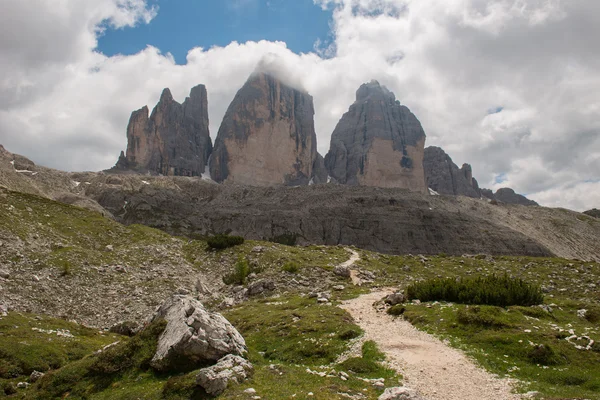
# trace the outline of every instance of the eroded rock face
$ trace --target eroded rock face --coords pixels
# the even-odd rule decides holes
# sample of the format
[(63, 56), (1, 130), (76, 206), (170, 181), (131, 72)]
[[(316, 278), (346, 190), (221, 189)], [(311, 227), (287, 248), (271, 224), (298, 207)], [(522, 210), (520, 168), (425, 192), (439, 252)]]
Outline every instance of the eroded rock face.
[(205, 167), (212, 150), (212, 144), (209, 134), (209, 125), (207, 103), (207, 93), (204, 85), (199, 85), (191, 89), (190, 96), (181, 104), (174, 100), (168, 88), (164, 90), (158, 103), (149, 117), (149, 108), (146, 106), (132, 113), (127, 129), (128, 144), (126, 153), (122, 152), (116, 165), (116, 170), (132, 170), (172, 176), (199, 176), (205, 171)]
[[(263, 73), (254, 73), (236, 95), (228, 109), (218, 133), (210, 163), (211, 176), (215, 181), (257, 186), (273, 186), (282, 185), (293, 186), (308, 185), (314, 175), (316, 164), (317, 172), (319, 164), (314, 123), (314, 109), (312, 97), (306, 93), (286, 85), (271, 75)], [(321, 173), (317, 179), (322, 179)]]
[(190, 296), (176, 295), (166, 301), (157, 311), (153, 317), (153, 321), (163, 319), (167, 321), (167, 326), (159, 338), (156, 352), (151, 362), (152, 367), (161, 371), (208, 362), (214, 362), (229, 354), (241, 356), (248, 352), (243, 338), (235, 328), (220, 314), (207, 311), (201, 303)]
[(325, 158), (325, 164), (331, 177), (340, 184), (394, 188), (405, 188), (423, 193), (427, 192), (423, 167), (423, 154), (425, 139), (425, 134), (420, 123), (407, 107), (401, 105), (392, 92), (374, 80), (358, 89), (355, 102), (341, 119), (332, 134), (330, 151)]
[(426, 148), (424, 154), (424, 166), (426, 179), (428, 187), (440, 194), (447, 195), (460, 195), (475, 198), (480, 198), (481, 194), (476, 180), (474, 180), (472, 173), (472, 169), (469, 164), (465, 164), (459, 169), (448, 154), (442, 149), (438, 147), (432, 146)]

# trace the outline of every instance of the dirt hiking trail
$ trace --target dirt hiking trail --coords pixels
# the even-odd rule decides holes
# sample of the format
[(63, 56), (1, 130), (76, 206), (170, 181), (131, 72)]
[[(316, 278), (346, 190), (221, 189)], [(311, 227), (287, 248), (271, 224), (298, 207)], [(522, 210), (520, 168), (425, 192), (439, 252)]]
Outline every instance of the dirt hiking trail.
[(357, 323), (365, 332), (365, 340), (373, 340), (387, 356), (391, 366), (404, 376), (405, 385), (416, 390), (427, 400), (520, 400), (522, 396), (511, 393), (512, 388), (509, 380), (497, 378), (477, 366), (461, 352), (446, 345), (436, 338), (413, 327), (408, 321), (390, 316), (383, 311), (377, 311), (372, 305), (393, 291), (386, 290), (369, 293), (343, 303), (341, 307), (350, 313)]

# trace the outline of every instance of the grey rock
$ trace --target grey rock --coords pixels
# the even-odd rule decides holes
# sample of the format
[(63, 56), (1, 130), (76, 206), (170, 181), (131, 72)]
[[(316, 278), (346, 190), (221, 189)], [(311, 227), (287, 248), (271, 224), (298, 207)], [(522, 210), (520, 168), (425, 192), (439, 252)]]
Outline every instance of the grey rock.
[(224, 392), (230, 384), (240, 384), (251, 376), (253, 371), (253, 367), (251, 363), (241, 357), (234, 355), (227, 355), (221, 359), (213, 366), (201, 369), (198, 373), (196, 380), (197, 384), (203, 388), (209, 395), (217, 396)]
[(356, 100), (342, 117), (331, 136), (330, 150), (324, 159), (329, 175), (337, 182), (341, 184), (366, 186), (403, 188), (426, 193), (423, 165), (423, 152), (425, 140), (425, 134), (420, 123), (407, 107), (403, 106), (388, 89), (374, 80), (363, 85), (356, 91)]
[(147, 106), (132, 113), (127, 130), (128, 145), (126, 153), (122, 152), (113, 171), (133, 170), (139, 172), (165, 175), (186, 176), (198, 176), (203, 173), (212, 150), (212, 144), (209, 134), (207, 91), (204, 85), (199, 85), (191, 89), (189, 97), (181, 104), (174, 100), (169, 89), (164, 89), (159, 102), (149, 116), (149, 110)]
[(392, 387), (394, 388), (389, 388), (385, 390), (383, 394), (379, 396), (378, 400), (425, 400), (420, 396), (419, 396), (415, 390), (405, 387)]
[(387, 304), (391, 305), (391, 306), (404, 303), (407, 299), (403, 293), (398, 292), (389, 295), (384, 298), (384, 302)]
[(252, 296), (260, 294), (266, 291), (271, 291), (275, 290), (275, 284), (273, 281), (265, 280), (261, 280), (254, 282), (248, 286), (248, 295)]
[(124, 321), (116, 324), (109, 328), (109, 332), (131, 337), (133, 336), (141, 330), (142, 326), (138, 323), (134, 321)]
[(31, 383), (35, 383), (36, 382), (45, 375), (44, 373), (37, 371), (34, 370), (30, 375), (28, 380), (30, 384)]
[(308, 185), (314, 178), (314, 172), (318, 172), (317, 181), (324, 178), (317, 152), (316, 135), (314, 125), (314, 112), (313, 99), (308, 93), (285, 84), (271, 74), (255, 72), (237, 93), (227, 111), (219, 130), (210, 162), (211, 177), (216, 181), (258, 186), (277, 186), (281, 185), (294, 186)]
[(17, 384), (17, 388), (21, 389), (25, 389), (29, 387), (30, 383), (24, 382), (18, 382)]
[(477, 198), (481, 197), (477, 182), (473, 179), (471, 165), (465, 164), (459, 169), (446, 152), (438, 147), (432, 146), (425, 148), (424, 154), (424, 169), (428, 187), (441, 195), (459, 195)]
[(199, 301), (189, 296), (183, 296), (175, 295), (163, 303), (154, 315), (152, 321), (163, 319), (167, 321), (167, 326), (159, 338), (156, 352), (151, 362), (152, 367), (161, 371), (176, 369), (182, 365), (188, 366), (209, 361), (216, 361), (228, 354), (241, 355), (246, 354), (247, 350), (244, 339), (234, 327), (220, 314), (207, 311)]
[(11, 278), (10, 277), (10, 273), (7, 270), (1, 269), (0, 270), (0, 278), (7, 279)]
[(334, 268), (334, 274), (345, 278), (349, 278), (351, 275), (351, 273), (350, 268), (349, 268), (345, 266), (339, 265)]
[(208, 296), (212, 294), (211, 290), (209, 288), (200, 277), (196, 281), (195, 288), (199, 295)]
[[(364, 249), (385, 253), (406, 254), (410, 253), (435, 254), (444, 253), (454, 255), (484, 253), (498, 255), (548, 256), (552, 253), (535, 240), (497, 220), (490, 219), (486, 205), (473, 202), (462, 204), (454, 203), (446, 198), (417, 193), (409, 193), (401, 189), (375, 189), (368, 187), (353, 187), (345, 185), (316, 185), (308, 187), (285, 188), (240, 187), (235, 185), (217, 185), (175, 177), (171, 180), (178, 189), (144, 185), (137, 191), (102, 184), (103, 178), (87, 190), (90, 195), (117, 217), (118, 221), (127, 225), (136, 223), (162, 229), (175, 235), (198, 234), (209, 235), (210, 229), (242, 236), (250, 240), (261, 240), (282, 235), (297, 235), (296, 244), (354, 245)], [(598, 244), (589, 241), (584, 244), (598, 254)], [(126, 202), (128, 210), (124, 215), (121, 209)], [(460, 241), (455, 235), (460, 232)]]

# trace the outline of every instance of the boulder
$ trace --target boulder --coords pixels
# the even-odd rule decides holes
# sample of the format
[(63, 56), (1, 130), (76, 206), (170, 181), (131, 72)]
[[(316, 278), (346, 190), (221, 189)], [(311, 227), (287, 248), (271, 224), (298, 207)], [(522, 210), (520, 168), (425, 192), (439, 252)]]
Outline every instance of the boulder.
[(217, 396), (221, 394), (230, 384), (234, 383), (238, 384), (250, 377), (253, 371), (253, 365), (243, 358), (235, 355), (227, 355), (218, 361), (218, 363), (210, 367), (201, 369), (198, 373), (196, 380), (197, 384), (203, 388), (209, 395)]
[(260, 280), (253, 283), (248, 286), (248, 290), (247, 294), (251, 296), (260, 294), (266, 291), (271, 291), (275, 289), (275, 284), (273, 281), (265, 280)]
[(384, 302), (389, 305), (393, 306), (395, 305), (404, 303), (407, 300), (404, 294), (400, 292), (399, 292), (388, 295), (384, 298)]
[(36, 382), (45, 375), (44, 373), (34, 370), (30, 375), (29, 380), (28, 378), (29, 383), (34, 383)]
[(337, 183), (349, 185), (407, 189), (427, 194), (423, 164), (425, 133), (419, 121), (409, 109), (396, 100), (395, 95), (383, 86), (374, 80), (363, 85), (356, 91), (356, 100), (342, 117), (331, 136), (330, 150), (325, 158), (325, 164), (330, 175)]
[(389, 388), (385, 390), (383, 394), (379, 396), (378, 400), (425, 400), (419, 396), (415, 390), (404, 387), (392, 387), (394, 388)]
[(131, 337), (135, 335), (143, 327), (136, 322), (132, 321), (124, 321), (116, 324), (112, 326), (109, 330), (109, 332)]
[(229, 354), (242, 356), (248, 352), (244, 339), (234, 327), (220, 314), (207, 311), (201, 303), (190, 296), (175, 295), (167, 300), (154, 314), (152, 321), (163, 319), (167, 321), (167, 326), (159, 338), (156, 352), (151, 362), (152, 367), (160, 371), (209, 362), (214, 362)]
[(351, 274), (350, 268), (346, 266), (340, 265), (339, 265), (334, 268), (334, 274), (345, 278), (350, 278)]

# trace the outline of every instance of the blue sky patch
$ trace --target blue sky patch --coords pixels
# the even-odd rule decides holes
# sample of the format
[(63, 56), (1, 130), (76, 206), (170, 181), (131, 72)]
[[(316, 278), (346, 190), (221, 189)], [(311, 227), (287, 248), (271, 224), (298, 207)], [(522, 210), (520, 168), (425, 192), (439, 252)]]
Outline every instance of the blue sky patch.
[(498, 175), (494, 178), (494, 182), (497, 184), (501, 184), (507, 181), (508, 180), (507, 175), (506, 173), (503, 173)]
[(502, 112), (504, 109), (504, 107), (500, 106), (492, 108), (491, 108), (487, 110), (488, 115), (495, 114)]
[(320, 41), (323, 48), (332, 41), (329, 24), (332, 18), (332, 10), (325, 10), (314, 4), (312, 0), (152, 0), (150, 4), (155, 4), (159, 7), (158, 14), (149, 24), (142, 24), (133, 28), (113, 29), (108, 27), (98, 41), (98, 51), (108, 56), (119, 54), (129, 55), (137, 53), (150, 45), (158, 48), (163, 53), (171, 52), (178, 64), (185, 64), (187, 52), (194, 47), (209, 48), (215, 46), (225, 46), (234, 41), (240, 42), (265, 40), (286, 42), (289, 49), (297, 53), (307, 53), (313, 51), (315, 42)]

